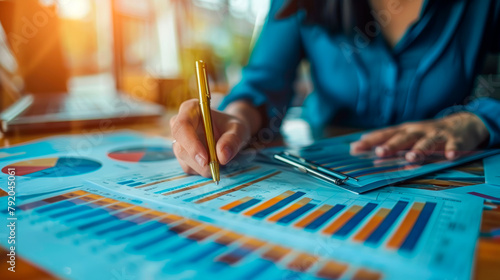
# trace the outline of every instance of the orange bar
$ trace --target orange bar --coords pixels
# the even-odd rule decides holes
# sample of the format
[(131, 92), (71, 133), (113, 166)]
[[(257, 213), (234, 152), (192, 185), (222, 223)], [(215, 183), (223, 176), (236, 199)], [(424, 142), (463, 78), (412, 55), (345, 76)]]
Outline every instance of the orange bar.
[(132, 207), (133, 205), (128, 203), (120, 202), (118, 203), (107, 206), (108, 209), (116, 210), (120, 210), (126, 208)]
[(378, 280), (382, 278), (382, 275), (378, 272), (369, 270), (362, 268), (364, 269), (359, 269), (354, 275), (352, 278), (352, 280)]
[(254, 238), (248, 237), (244, 239), (244, 244), (243, 242), (242, 247), (249, 248), (247, 249), (255, 250), (265, 245), (267, 242)]
[(251, 216), (256, 213), (260, 212), (262, 210), (266, 209), (271, 206), (288, 197), (294, 194), (296, 192), (291, 191), (287, 191), (269, 200), (254, 208), (249, 210), (244, 213), (245, 216)]
[(84, 196), (78, 198), (81, 200), (88, 202), (100, 199), (103, 197), (94, 194), (91, 194)]
[(295, 258), (295, 259), (288, 264), (288, 268), (296, 271), (303, 272), (307, 271), (313, 264), (317, 262), (318, 258), (317, 256), (312, 255), (305, 253), (299, 253)]
[(271, 261), (275, 263), (279, 262), (282, 258), (290, 252), (291, 252), (291, 249), (282, 246), (276, 245), (274, 245), (267, 251), (262, 255), (263, 258)]
[(217, 232), (221, 230), (220, 228), (211, 225), (207, 225), (198, 231), (191, 234), (187, 236), (187, 238), (196, 240), (197, 241), (201, 241), (212, 235)]
[(275, 222), (291, 213), (310, 202), (312, 200), (309, 198), (304, 198), (293, 204), (287, 208), (270, 217), (268, 220), (271, 221)]
[[(211, 183), (214, 183), (211, 180), (209, 181), (194, 185), (183, 188), (169, 192), (162, 194), (165, 196), (166, 196), (182, 192), (190, 190), (197, 188), (202, 187)], [(259, 166), (255, 166), (250, 168), (249, 168), (232, 173), (225, 176), (227, 178), (228, 178), (253, 170), (260, 168)], [(143, 187), (145, 186), (140, 186)], [(195, 202), (198, 203), (200, 202)]]
[(257, 179), (246, 183), (231, 189), (206, 197), (196, 201), (197, 204), (212, 200), (225, 195), (239, 190), (245, 188), (254, 184), (272, 177), (281, 173), (282, 172), (278, 171), (273, 173)]
[(252, 197), (245, 197), (238, 200), (232, 202), (221, 207), (219, 208), (222, 210), (228, 210), (233, 208), (234, 207), (244, 203), (252, 199)]
[(399, 248), (413, 227), (425, 203), (415, 202), (409, 212), (395, 233), (387, 244), (387, 247), (393, 249)]
[(167, 215), (166, 213), (159, 211), (154, 210), (150, 212), (146, 215), (152, 215), (158, 217), (162, 216)]
[(123, 214), (130, 215), (135, 215), (140, 213), (144, 213), (149, 211), (149, 209), (143, 207), (137, 206), (130, 208), (122, 212)]
[(168, 214), (167, 216), (159, 220), (159, 222), (166, 224), (170, 224), (183, 219), (183, 217), (171, 214)]
[(82, 190), (78, 190), (76, 191), (64, 194), (61, 196), (70, 197), (80, 196), (84, 195), (89, 194), (88, 192)]
[(353, 240), (356, 241), (361, 242), (366, 240), (371, 233), (375, 230), (388, 214), (391, 210), (386, 208), (381, 208), (370, 220), (354, 237)]
[(228, 245), (244, 236), (242, 235), (234, 232), (228, 231), (226, 231), (225, 234), (219, 237), (215, 240), (215, 242), (223, 245)]
[(353, 205), (355, 206), (350, 207), (350, 209), (345, 212), (338, 218), (334, 221), (327, 227), (323, 230), (324, 235), (325, 234), (333, 234), (355, 215), (358, 212), (362, 209), (362, 207), (357, 205)]
[(93, 204), (97, 205), (102, 206), (114, 203), (118, 202), (117, 201), (109, 198), (106, 198), (102, 199), (92, 202)]
[(180, 175), (175, 177), (169, 178), (159, 181), (154, 182), (139, 186), (138, 186), (134, 188), (139, 189), (151, 186), (158, 184), (165, 183), (165, 182), (174, 181), (180, 179), (182, 179), (188, 177), (188, 175)]
[(202, 223), (199, 222), (194, 220), (186, 220), (170, 228), (170, 230), (178, 234), (180, 234), (190, 230), (202, 224)]
[(342, 275), (347, 270), (348, 266), (349, 265), (339, 263), (332, 261), (328, 260), (325, 264), (317, 273), (317, 276), (321, 278), (328, 279), (339, 279)]
[(329, 210), (334, 207), (330, 205), (323, 205), (318, 209), (301, 220), (294, 225), (297, 227), (303, 228), (305, 227)]
[(197, 188), (202, 187), (209, 184), (213, 183), (213, 181), (211, 180), (205, 182), (197, 184), (187, 187), (176, 190), (162, 194), (165, 196), (166, 196), (182, 192)]

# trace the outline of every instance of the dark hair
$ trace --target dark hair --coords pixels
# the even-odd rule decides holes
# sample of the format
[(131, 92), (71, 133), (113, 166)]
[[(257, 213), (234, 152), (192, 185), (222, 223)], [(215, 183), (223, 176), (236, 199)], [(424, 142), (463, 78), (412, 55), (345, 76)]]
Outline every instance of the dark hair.
[(333, 34), (338, 33), (342, 33), (346, 35), (354, 35), (356, 26), (363, 30), (365, 25), (374, 19), (370, 12), (370, 6), (367, 0), (286, 0), (284, 4), (276, 15), (276, 19), (283, 19), (295, 14), (302, 10), (306, 13), (304, 23), (309, 24), (316, 24), (320, 25)]

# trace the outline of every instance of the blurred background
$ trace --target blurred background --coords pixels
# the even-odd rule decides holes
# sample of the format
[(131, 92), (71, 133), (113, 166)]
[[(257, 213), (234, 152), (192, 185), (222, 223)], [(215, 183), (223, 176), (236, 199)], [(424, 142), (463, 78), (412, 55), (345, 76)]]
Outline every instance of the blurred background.
[[(0, 61), (19, 76), (14, 86), (18, 89), (35, 93), (46, 91), (67, 91), (74, 95), (89, 87), (96, 89), (116, 88), (141, 99), (161, 104), (169, 108), (177, 108), (182, 101), (197, 96), (194, 78), (194, 60), (204, 59), (208, 65), (212, 92), (225, 94), (231, 86), (239, 80), (241, 67), (246, 64), (253, 45), (265, 20), (269, 7), (269, 0), (56, 0), (0, 1), (0, 19), (5, 30), (1, 31), (12, 47), (10, 55), (5, 49), (0, 54)], [(4, 108), (15, 100), (15, 93), (4, 89), (2, 104)]]
[[(207, 64), (214, 106), (216, 106), (233, 85), (239, 81), (242, 67), (246, 64), (268, 14), (270, 0), (17, 0), (0, 0), (0, 79), (0, 91), (0, 109), (5, 109), (19, 99), (22, 93), (41, 94), (49, 92), (67, 92), (71, 95), (103, 94), (117, 90), (137, 99), (157, 104), (174, 112), (184, 100), (197, 97), (194, 66), (194, 60), (203, 59)], [(299, 118), (301, 101), (313, 90), (307, 62), (302, 62), (298, 70), (299, 74), (295, 85), (296, 95), (293, 107), (284, 123), (284, 132), (308, 125)], [(497, 56), (490, 56), (478, 81), (474, 95), (500, 97), (500, 64)]]

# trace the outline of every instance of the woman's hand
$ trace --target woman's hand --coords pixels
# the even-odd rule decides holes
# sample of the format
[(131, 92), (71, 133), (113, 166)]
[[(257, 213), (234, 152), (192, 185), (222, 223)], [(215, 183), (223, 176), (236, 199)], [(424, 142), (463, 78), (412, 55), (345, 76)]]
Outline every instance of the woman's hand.
[(470, 151), (475, 149), (482, 143), (488, 139), (489, 133), (486, 127), (479, 117), (471, 113), (464, 112), (454, 114), (442, 119), (408, 123), (406, 123), (393, 127), (382, 129), (363, 135), (359, 141), (351, 143), (351, 153), (357, 153), (369, 150), (375, 147), (375, 154), (380, 157), (386, 157), (391, 156), (402, 150), (408, 151), (405, 156), (406, 160), (413, 162), (419, 161), (436, 152), (444, 152), (445, 157), (450, 160), (456, 159), (463, 152)]
[[(176, 141), (173, 145), (173, 150), (184, 171), (189, 174), (199, 174), (205, 177), (210, 177), (209, 160), (209, 156), (206, 147), (206, 141), (204, 127), (200, 112), (199, 102), (198, 99), (192, 99), (182, 103), (180, 107), (178, 115), (171, 118), (170, 125), (173, 137)], [(228, 114), (213, 109), (211, 113), (216, 144), (216, 153), (220, 164), (225, 165), (231, 160), (248, 141), (252, 134), (252, 124), (248, 122), (245, 108), (241, 109), (242, 114)], [(244, 106), (250, 105), (234, 104), (232, 108)]]

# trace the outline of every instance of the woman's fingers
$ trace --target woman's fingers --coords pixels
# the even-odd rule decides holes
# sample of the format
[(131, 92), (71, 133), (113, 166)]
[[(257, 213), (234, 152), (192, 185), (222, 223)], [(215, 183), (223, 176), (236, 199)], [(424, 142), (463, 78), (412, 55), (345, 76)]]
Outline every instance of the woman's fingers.
[(194, 159), (190, 155), (177, 141), (173, 146), (173, 150), (184, 172), (188, 174), (199, 174), (205, 177), (211, 177), (209, 166), (206, 164), (202, 166)]
[(397, 128), (388, 128), (386, 129), (379, 130), (366, 134), (364, 134), (359, 141), (351, 143), (351, 152), (357, 153), (372, 149), (374, 147), (385, 142), (397, 132)]
[(384, 143), (376, 147), (375, 154), (379, 157), (386, 157), (391, 156), (395, 154), (399, 151), (407, 149), (413, 146), (418, 139), (422, 137), (423, 132), (413, 132), (399, 131), (390, 138)]
[(436, 152), (436, 151), (440, 151), (444, 148), (444, 144), (450, 136), (446, 134), (441, 133), (437, 134), (430, 134), (418, 140), (409, 152), (405, 156), (406, 160), (410, 162), (415, 162), (424, 160), (427, 156), (432, 154)]
[(241, 123), (237, 120), (227, 122), (226, 129), (218, 140), (216, 146), (217, 156), (220, 163), (224, 165), (228, 163), (239, 151), (244, 145), (249, 138), (249, 130)]
[(205, 167), (208, 162), (208, 157), (206, 149), (197, 133), (197, 128), (199, 124), (200, 113), (199, 112), (199, 107), (196, 101), (186, 101), (181, 106), (178, 115), (171, 119), (171, 129), (173, 138), (176, 140), (176, 145), (182, 146), (183, 150), (186, 151), (190, 159), (195, 160), (200, 167)]
[(471, 151), (476, 148), (473, 142), (474, 141), (465, 141), (463, 138), (459, 137), (452, 137), (446, 142), (445, 147), (445, 155), (448, 160), (452, 160), (457, 159), (461, 155), (467, 152)]

